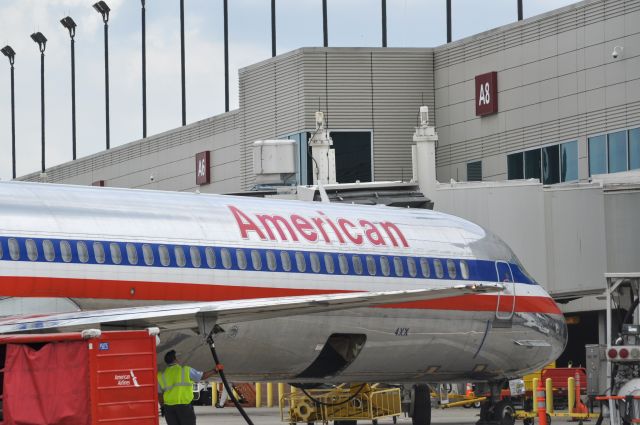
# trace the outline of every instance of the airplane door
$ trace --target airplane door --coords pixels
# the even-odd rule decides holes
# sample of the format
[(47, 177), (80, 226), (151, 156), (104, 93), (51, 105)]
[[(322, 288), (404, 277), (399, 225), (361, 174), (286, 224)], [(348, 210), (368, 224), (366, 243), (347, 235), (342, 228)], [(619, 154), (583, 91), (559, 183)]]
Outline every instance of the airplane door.
[(496, 318), (500, 320), (511, 320), (514, 314), (516, 298), (515, 297), (515, 285), (512, 271), (509, 264), (503, 261), (498, 261), (495, 265), (497, 273), (497, 278), (498, 282), (504, 285), (504, 289), (499, 292), (496, 309)]

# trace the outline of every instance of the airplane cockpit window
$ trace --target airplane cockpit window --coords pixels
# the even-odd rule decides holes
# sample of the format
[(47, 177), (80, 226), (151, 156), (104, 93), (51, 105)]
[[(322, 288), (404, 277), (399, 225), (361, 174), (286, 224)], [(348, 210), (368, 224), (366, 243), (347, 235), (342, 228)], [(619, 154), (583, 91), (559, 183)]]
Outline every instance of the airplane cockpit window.
[(60, 242), (60, 250), (62, 258), (64, 262), (70, 262), (72, 259), (72, 254), (71, 247), (68, 241), (64, 240)]
[(152, 248), (149, 244), (143, 244), (142, 249), (143, 253), (143, 257), (145, 264), (149, 266), (153, 265), (154, 261), (154, 256)]
[(461, 277), (466, 280), (467, 279), (469, 279), (469, 268), (467, 262), (464, 260), (460, 260), (460, 265)]
[(361, 275), (363, 272), (363, 266), (361, 257), (358, 255), (353, 255), (352, 258), (353, 268), (356, 274)]
[(457, 275), (457, 271), (455, 266), (455, 262), (453, 260), (449, 259), (448, 258), (446, 262), (447, 266), (448, 274), (451, 279), (455, 279)]
[(114, 264), (120, 264), (122, 260), (122, 256), (121, 252), (120, 247), (117, 243), (113, 242), (111, 243), (110, 244), (110, 251), (111, 259)]
[(170, 263), (170, 258), (168, 248), (164, 245), (160, 245), (158, 249), (160, 262), (163, 266), (168, 266)]
[(349, 266), (348, 265), (346, 256), (343, 254), (339, 254), (338, 260), (339, 258), (339, 264), (340, 272), (343, 274), (348, 274), (349, 270)]
[(411, 257), (408, 257), (407, 260), (408, 271), (410, 276), (412, 277), (416, 277), (417, 273), (417, 269), (415, 261), (415, 259)]
[(443, 278), (444, 275), (443, 268), (442, 264), (440, 259), (433, 259), (436, 276), (438, 278)]
[(303, 253), (298, 251), (295, 253), (296, 267), (299, 272), (305, 272), (306, 270), (306, 260)]
[(310, 253), (310, 258), (311, 268), (314, 273), (319, 273), (321, 268), (320, 261), (318, 254), (314, 252)]
[(394, 268), (396, 276), (400, 277), (404, 275), (404, 269), (402, 261), (403, 260), (399, 257), (394, 257), (393, 260), (394, 264)]
[(138, 263), (138, 253), (135, 245), (131, 243), (127, 243), (126, 246), (127, 259), (130, 265), (135, 265)]
[(326, 268), (327, 273), (334, 274), (335, 270), (334, 260), (332, 255), (328, 253), (325, 253), (324, 256), (325, 270)]
[(207, 247), (205, 251), (206, 260), (208, 268), (215, 268), (216, 266), (216, 259), (215, 252), (212, 247)]
[(238, 266), (241, 270), (245, 270), (247, 267), (247, 260), (245, 252), (243, 249), (236, 249), (236, 258)]
[(262, 259), (259, 251), (255, 249), (251, 251), (251, 255), (252, 263), (254, 270), (258, 270), (257, 271), (262, 269)]
[(277, 269), (277, 262), (275, 254), (272, 250), (270, 250), (266, 251), (267, 266), (270, 271), (273, 271)]
[(420, 258), (420, 264), (421, 272), (423, 277), (428, 278), (430, 277), (430, 269), (429, 262), (427, 258)]
[(36, 244), (34, 240), (32, 239), (27, 239), (26, 242), (26, 246), (27, 256), (30, 261), (36, 261), (38, 258), (38, 249)]
[(381, 256), (380, 258), (381, 270), (383, 275), (385, 276), (389, 276), (390, 274), (390, 265), (388, 257), (384, 256)]
[(17, 240), (13, 238), (8, 239), (9, 249), (10, 256), (12, 260), (19, 260), (20, 258), (20, 249), (19, 244)]
[[(93, 252), (95, 260), (97, 263), (101, 264), (105, 262), (105, 253), (104, 248), (101, 242), (94, 242), (93, 245)], [(47, 255), (47, 249), (45, 244), (45, 258)]]
[(283, 270), (287, 272), (291, 270), (291, 260), (288, 252), (286, 251), (281, 251), (280, 254), (281, 261), (283, 269)]
[(373, 276), (376, 275), (377, 270), (375, 260), (373, 256), (367, 254), (366, 259), (367, 270), (369, 274), (369, 275)]
[(230, 269), (232, 265), (232, 263), (231, 254), (227, 248), (222, 248), (221, 251), (222, 263), (224, 268), (226, 269)]
[(55, 252), (53, 242), (49, 240), (44, 240), (43, 242), (43, 246), (44, 256), (47, 261), (54, 261), (55, 259)]
[(191, 246), (189, 250), (190, 257), (192, 266), (198, 269), (201, 265), (201, 257), (199, 249), (197, 247)]
[(184, 250), (182, 246), (174, 246), (174, 253), (176, 261), (176, 264), (180, 267), (184, 267), (186, 264), (186, 258)]
[(88, 262), (89, 258), (89, 254), (87, 246), (85, 242), (83, 241), (78, 241), (76, 244), (76, 249), (78, 253), (78, 258), (80, 262), (84, 263)]

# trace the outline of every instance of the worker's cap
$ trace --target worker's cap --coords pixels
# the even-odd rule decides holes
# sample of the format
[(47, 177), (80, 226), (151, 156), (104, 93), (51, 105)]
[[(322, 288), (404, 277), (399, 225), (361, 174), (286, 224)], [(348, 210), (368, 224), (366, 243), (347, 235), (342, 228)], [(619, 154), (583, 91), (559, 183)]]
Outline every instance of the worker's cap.
[(175, 362), (176, 360), (177, 355), (175, 350), (171, 350), (167, 352), (164, 357), (164, 360), (166, 364), (171, 364)]

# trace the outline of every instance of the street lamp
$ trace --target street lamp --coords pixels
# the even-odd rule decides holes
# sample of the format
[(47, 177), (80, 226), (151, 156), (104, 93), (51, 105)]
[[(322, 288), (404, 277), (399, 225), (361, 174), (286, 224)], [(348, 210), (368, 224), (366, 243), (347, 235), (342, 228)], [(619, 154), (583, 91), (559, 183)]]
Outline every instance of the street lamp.
[(145, 0), (141, 0), (141, 17), (142, 25), (141, 29), (142, 41), (142, 101), (143, 123), (143, 138), (147, 138), (147, 121), (146, 98), (146, 15)]
[(36, 44), (37, 42), (41, 56), (41, 151), (42, 149), (41, 158), (41, 172), (45, 173), (45, 91), (44, 68), (45, 51), (47, 39), (41, 32), (37, 32), (30, 35), (32, 39)]
[(180, 30), (181, 38), (180, 36), (181, 44), (181, 74), (182, 104), (182, 126), (186, 126), (186, 105), (185, 68), (185, 38), (184, 31), (185, 33), (184, 20), (184, 0), (180, 0)]
[(15, 109), (14, 86), (14, 73), (15, 51), (10, 47), (12, 46), (7, 45), (0, 50), (8, 59), (10, 64), (11, 86), (11, 110), (12, 132), (12, 175), (14, 180), (16, 177), (16, 165), (15, 142)]
[(110, 149), (110, 137), (109, 114), (109, 88), (108, 55), (108, 24), (110, 8), (104, 1), (98, 1), (92, 6), (96, 11), (102, 15), (104, 26), (104, 51), (105, 61), (104, 59), (105, 67), (105, 124), (106, 128), (105, 132), (106, 140), (106, 150)]
[(75, 35), (76, 24), (70, 16), (67, 16), (60, 21), (63, 26), (69, 31), (71, 47), (71, 84), (72, 106), (72, 157), (74, 161), (76, 158), (76, 119), (75, 96), (75, 39), (74, 41)]

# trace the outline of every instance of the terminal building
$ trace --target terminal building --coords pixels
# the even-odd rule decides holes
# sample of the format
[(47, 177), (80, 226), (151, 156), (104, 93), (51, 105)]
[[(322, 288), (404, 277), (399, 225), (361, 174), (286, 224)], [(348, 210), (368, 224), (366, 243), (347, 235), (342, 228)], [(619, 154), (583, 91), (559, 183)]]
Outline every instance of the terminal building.
[(258, 140), (291, 139), (296, 149), (291, 173), (281, 179), (283, 187), (313, 184), (307, 143), (316, 128), (315, 111), (323, 111), (332, 136), (338, 183), (407, 182), (413, 179), (412, 142), (420, 106), (429, 106), (429, 120), (439, 135), (434, 166), (437, 183), (422, 191), (436, 209), (470, 219), (494, 231), (510, 245), (534, 277), (557, 299), (568, 318), (570, 342), (559, 364), (584, 363), (584, 344), (604, 343), (604, 273), (640, 271), (640, 11), (640, 0), (588, 0), (437, 47), (413, 48), (300, 48), (239, 70), (239, 109), (80, 159), (19, 178), (30, 181), (216, 193), (265, 193), (253, 167), (253, 143)]

